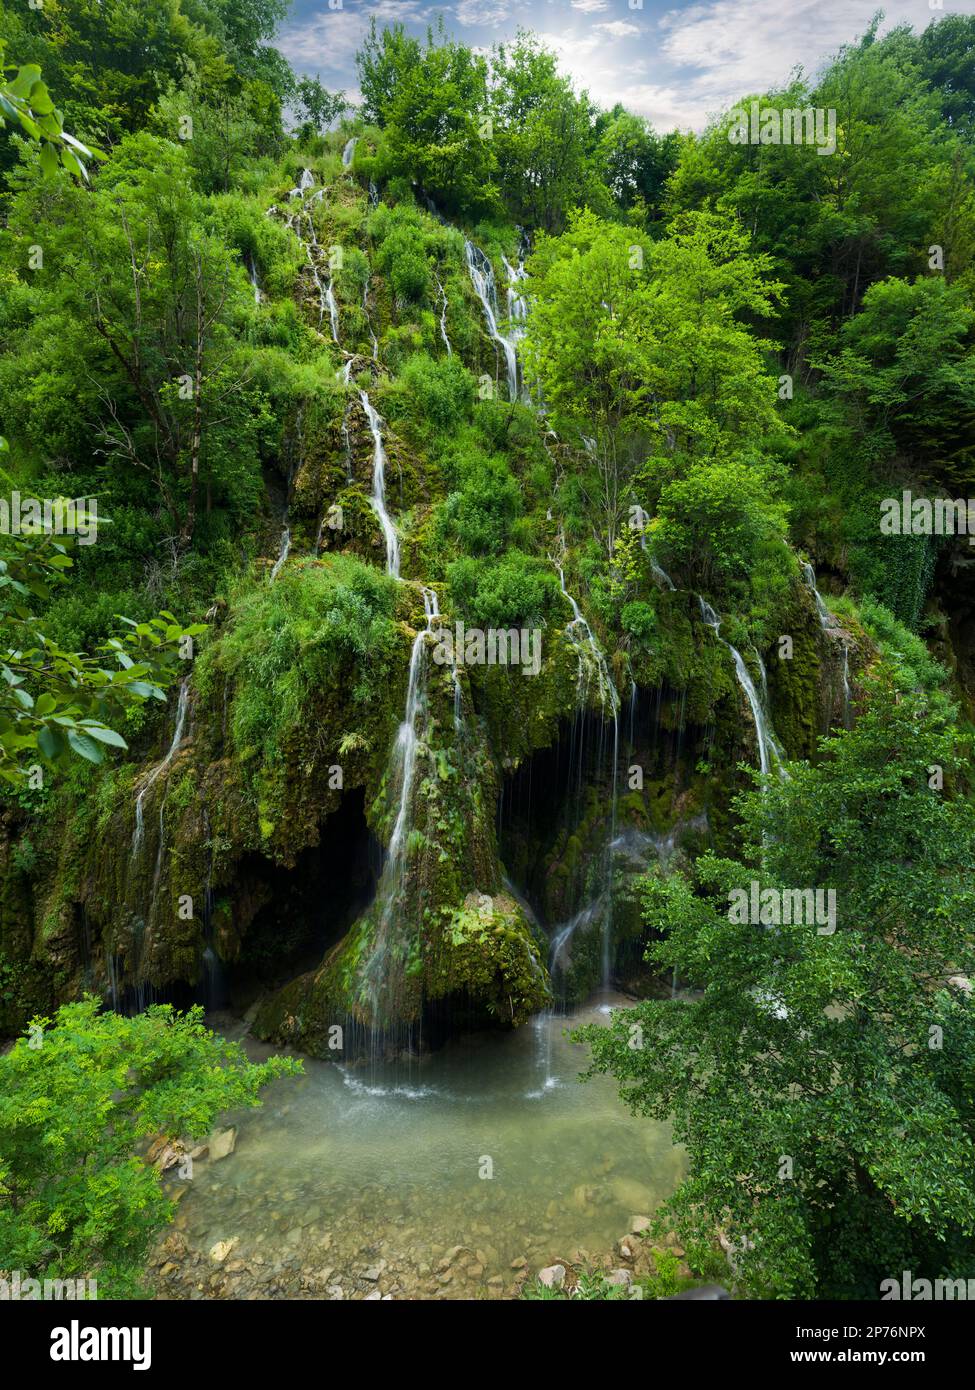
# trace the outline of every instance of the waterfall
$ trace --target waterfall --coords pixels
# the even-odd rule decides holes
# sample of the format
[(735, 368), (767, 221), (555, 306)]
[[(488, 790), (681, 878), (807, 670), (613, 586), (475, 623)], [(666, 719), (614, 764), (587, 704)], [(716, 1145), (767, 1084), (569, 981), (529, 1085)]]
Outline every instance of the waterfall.
[(564, 631), (577, 652), (579, 660), (579, 695), (584, 699), (588, 689), (589, 672), (594, 666), (597, 676), (600, 703), (604, 709), (608, 700), (615, 721), (619, 710), (619, 697), (611, 677), (606, 659), (576, 601), (567, 591), (562, 566), (556, 566), (559, 575), (561, 591), (572, 609), (573, 618)]
[(300, 465), (303, 453), (302, 432), (303, 411), (299, 408), (296, 419), (296, 431), (298, 439), (298, 457), (293, 461), (288, 473), (285, 497), (285, 503), (282, 515), (282, 531), (278, 555), (270, 572), (268, 580), (269, 584), (274, 584), (289, 556), (291, 543), (291, 532), (289, 522), (291, 491), (294, 479)]
[(508, 337), (501, 334), (497, 325), (498, 311), (496, 286), (493, 268), (489, 259), (481, 249), (468, 239), (465, 242), (465, 252), (469, 273), (473, 287), (481, 302), (491, 339), (503, 350), (506, 360), (509, 400), (514, 401), (518, 399), (518, 367), (516, 347), (517, 338), (514, 334)]
[(185, 676), (181, 683), (177, 702), (176, 721), (173, 737), (167, 752), (164, 757), (149, 774), (143, 783), (135, 801), (135, 823), (131, 851), (132, 862), (138, 859), (144, 839), (144, 805), (146, 794), (170, 764), (182, 742), (189, 697), (189, 676)]
[(378, 364), (378, 340), (373, 328), (368, 308), (368, 302), (369, 282), (368, 277), (363, 291), (363, 309), (372, 344), (372, 361)]
[(374, 181), (370, 178), (368, 191), (369, 203), (372, 208), (377, 207), (379, 202), (378, 190)]
[(817, 588), (815, 573), (811, 564), (807, 562), (801, 562), (801, 572), (806, 583), (813, 595), (821, 627), (825, 630), (835, 626), (835, 619), (828, 609)]
[(816, 586), (816, 577), (812, 565), (807, 562), (801, 562), (801, 571), (805, 582), (813, 594), (821, 629), (839, 637), (842, 649), (842, 659), (841, 672), (843, 691), (843, 723), (845, 728), (849, 728), (851, 723), (852, 694), (849, 679), (849, 648), (845, 636), (840, 629), (838, 621), (826, 605)]
[(428, 639), (433, 634), (433, 624), (440, 616), (436, 592), (424, 587), (422, 591), (426, 622), (415, 636), (410, 657), (405, 706), (387, 770), (386, 785), (398, 789), (397, 809), (384, 866), (377, 891), (375, 936), (362, 974), (375, 1030), (391, 1012), (385, 1007), (388, 994), (395, 990), (403, 963), (403, 951), (393, 951), (392, 929), (403, 922), (402, 900), (406, 866), (405, 849), (410, 831), (417, 757), (423, 731), (419, 726), (426, 713), (426, 662), (424, 658)]
[(359, 396), (368, 421), (374, 444), (373, 461), (373, 484), (371, 503), (379, 521), (386, 545), (386, 571), (397, 580), (400, 576), (400, 556), (397, 532), (387, 510), (385, 496), (385, 472), (386, 456), (383, 444), (380, 417), (373, 407), (365, 390), (360, 389)]
[(283, 528), (279, 553), (269, 574), (269, 583), (274, 583), (289, 556), (291, 539), (290, 529), (287, 525)]
[(263, 297), (259, 284), (257, 269), (255, 260), (252, 253), (248, 259), (248, 274), (254, 295), (254, 301), (256, 305), (260, 305), (262, 301)]
[(309, 169), (303, 168), (298, 185), (290, 191), (289, 196), (291, 200), (303, 198), (308, 189), (314, 186), (314, 177)]
[[(761, 773), (769, 774), (774, 759), (781, 777), (786, 778), (787, 774), (781, 764), (784, 758), (784, 754), (778, 742), (747, 667), (739, 651), (720, 636), (720, 620), (711, 606), (699, 595), (699, 604), (703, 621), (732, 655), (739, 684), (746, 695), (754, 722), (759, 750)], [(764, 674), (764, 668), (760, 663), (760, 668)]]
[(438, 289), (442, 298), (442, 309), (440, 319), (440, 330), (448, 355), (452, 355), (452, 349), (447, 332), (446, 325), (446, 315), (448, 306), (448, 302), (445, 290), (438, 276), (436, 280)]
[[(610, 984), (612, 945), (612, 843), (615, 838), (618, 793), (619, 729), (620, 700), (605, 657), (575, 599), (566, 589), (563, 568), (557, 565), (562, 593), (572, 609), (573, 618), (564, 631), (576, 651), (579, 669), (577, 688), (577, 708), (581, 713), (589, 703), (590, 677), (594, 668), (596, 674), (599, 700), (604, 716), (608, 702), (613, 727), (612, 784), (610, 827), (604, 852), (605, 907), (603, 914), (602, 984), (605, 988)], [(580, 741), (580, 775), (583, 749)], [(572, 929), (581, 924), (577, 921)]]
[(342, 154), (342, 162), (343, 168), (349, 168), (352, 162), (357, 141), (357, 137), (351, 137), (344, 147)]

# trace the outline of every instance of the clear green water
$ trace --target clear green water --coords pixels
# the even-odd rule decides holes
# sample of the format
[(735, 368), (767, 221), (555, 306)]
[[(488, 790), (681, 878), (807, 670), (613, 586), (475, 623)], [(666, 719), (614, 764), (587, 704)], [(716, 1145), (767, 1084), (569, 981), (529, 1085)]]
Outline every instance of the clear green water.
[[(220, 1162), (197, 1164), (176, 1221), (195, 1251), (207, 1252), (215, 1242), (239, 1237), (232, 1259), (244, 1262), (246, 1279), (255, 1256), (284, 1269), (281, 1277), (293, 1281), (312, 1271), (323, 1288), (337, 1283), (350, 1298), (375, 1288), (401, 1297), (479, 1297), (511, 1290), (513, 1261), (524, 1257), (534, 1270), (557, 1258), (602, 1257), (629, 1228), (631, 1215), (649, 1214), (678, 1183), (683, 1165), (666, 1126), (631, 1117), (619, 1103), (612, 1079), (578, 1082), (588, 1052), (563, 1036), (567, 1027), (606, 1019), (605, 1004), (564, 1017), (541, 1016), (519, 1031), (458, 1041), (409, 1067), (349, 1068), (308, 1060), (304, 1078), (283, 1080), (268, 1088), (263, 1108), (231, 1116), (239, 1131), (235, 1154)], [(446, 1273), (437, 1266), (457, 1246), (465, 1247)], [(378, 1280), (364, 1280), (381, 1262), (386, 1261)]]

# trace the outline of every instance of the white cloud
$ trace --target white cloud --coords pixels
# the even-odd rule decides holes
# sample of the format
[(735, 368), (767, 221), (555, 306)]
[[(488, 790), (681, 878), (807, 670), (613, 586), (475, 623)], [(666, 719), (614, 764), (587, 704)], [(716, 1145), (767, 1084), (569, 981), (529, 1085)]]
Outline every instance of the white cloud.
[(328, 86), (330, 78), (339, 87), (347, 82), (350, 71), (354, 71), (355, 54), (368, 30), (368, 24), (363, 14), (343, 11), (323, 11), (308, 22), (288, 24), (281, 32), (276, 42), (278, 46), (299, 73), (310, 72), (320, 73)]
[(593, 26), (593, 32), (606, 34), (615, 39), (619, 39), (646, 32), (639, 25), (625, 21), (616, 20), (597, 24)]
[(572, 8), (581, 12), (589, 14), (603, 12), (609, 8), (609, 0), (571, 0), (571, 4)]
[[(766, 0), (707, 0), (688, 9), (669, 11), (660, 21), (663, 55), (673, 64), (689, 69), (689, 78), (673, 83), (683, 94), (682, 103), (690, 124), (700, 127), (708, 114), (722, 110), (741, 96), (785, 83), (799, 64), (812, 77), (827, 58), (866, 30), (878, 6), (878, 0), (847, 0), (841, 5), (825, 5), (822, 0), (791, 0), (785, 5)], [(945, 11), (933, 13), (919, 0), (885, 0), (883, 31), (905, 21), (920, 29), (945, 12), (975, 13), (975, 0), (947, 0)]]
[(455, 12), (456, 19), (463, 26), (476, 26), (496, 27), (507, 18), (510, 6), (507, 0), (458, 0)]

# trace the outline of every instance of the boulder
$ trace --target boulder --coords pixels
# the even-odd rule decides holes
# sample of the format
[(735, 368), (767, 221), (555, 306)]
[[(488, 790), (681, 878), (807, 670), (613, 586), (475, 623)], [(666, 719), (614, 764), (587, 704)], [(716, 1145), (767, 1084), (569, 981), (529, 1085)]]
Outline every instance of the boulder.
[(538, 1276), (539, 1281), (546, 1287), (553, 1288), (561, 1288), (564, 1283), (566, 1271), (562, 1264), (555, 1264), (539, 1271)]

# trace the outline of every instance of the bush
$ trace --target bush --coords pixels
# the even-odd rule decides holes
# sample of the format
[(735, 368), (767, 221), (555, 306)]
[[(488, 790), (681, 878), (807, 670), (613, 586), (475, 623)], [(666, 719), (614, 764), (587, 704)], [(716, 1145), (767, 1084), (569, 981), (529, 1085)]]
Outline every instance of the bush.
[(164, 1195), (159, 1173), (135, 1154), (139, 1141), (154, 1137), (202, 1139), (223, 1110), (259, 1104), (259, 1091), (275, 1077), (299, 1073), (301, 1063), (278, 1056), (258, 1065), (249, 1064), (238, 1044), (221, 1039), (205, 1028), (200, 1008), (179, 1016), (169, 1005), (154, 1005), (133, 1019), (101, 1011), (99, 1001), (90, 998), (61, 1007), (53, 1019), (39, 1018), (0, 1062), (0, 1261), (6, 1269), (19, 1269), (39, 1280), (95, 1278), (100, 1297), (130, 1297), (140, 1293), (140, 1275), (153, 1237), (171, 1218), (176, 1206)]
[(448, 581), (455, 603), (467, 621), (482, 628), (536, 627), (544, 625), (559, 597), (557, 578), (543, 561), (530, 557), (519, 551), (510, 551), (500, 560), (490, 565), (465, 557), (448, 566)]

